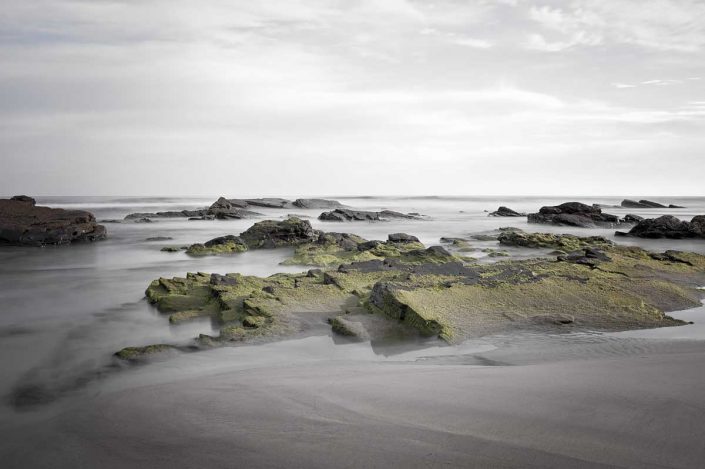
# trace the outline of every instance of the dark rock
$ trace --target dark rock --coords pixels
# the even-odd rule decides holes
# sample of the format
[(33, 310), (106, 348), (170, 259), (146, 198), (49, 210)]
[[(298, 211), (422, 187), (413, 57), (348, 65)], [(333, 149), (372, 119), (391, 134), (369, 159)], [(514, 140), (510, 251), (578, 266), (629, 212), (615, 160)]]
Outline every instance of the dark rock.
[(637, 201), (626, 199), (621, 202), (621, 207), (626, 208), (667, 208), (665, 205), (651, 201), (647, 200), (641, 200)]
[(388, 241), (394, 243), (416, 243), (420, 242), (418, 238), (414, 236), (403, 233), (394, 233), (388, 235)]
[(421, 217), (388, 210), (384, 210), (380, 212), (362, 211), (339, 208), (332, 211), (322, 213), (318, 218), (323, 221), (335, 221), (339, 222), (348, 221), (379, 221), (386, 218), (417, 219)]
[(244, 246), (245, 244), (243, 240), (240, 237), (232, 235), (225, 235), (227, 236), (218, 237), (210, 240), (204, 243), (204, 247), (212, 247), (231, 243), (240, 244)]
[(670, 205), (669, 203), (668, 208), (676, 209), (685, 208), (687, 207), (671, 204)]
[(323, 274), (323, 271), (320, 269), (309, 269), (307, 272), (307, 277), (316, 277)]
[(500, 206), (496, 211), (489, 213), (488, 217), (489, 216), (500, 217), (521, 217), (526, 216), (526, 214), (517, 212), (505, 206)]
[(644, 220), (644, 218), (640, 216), (633, 214), (628, 214), (624, 217), (623, 221), (626, 223), (631, 223), (635, 224), (640, 222)]
[(11, 197), (11, 199), (10, 200), (22, 202), (26, 203), (30, 203), (32, 206), (36, 205), (36, 201), (34, 198), (24, 195), (18, 195)]
[(320, 199), (312, 198), (314, 199), (296, 199), (292, 204), (296, 207), (306, 209), (331, 209), (343, 207), (343, 205), (339, 202), (334, 200)]
[(368, 241), (358, 244), (357, 249), (360, 251), (365, 251), (373, 249), (377, 247), (382, 244), (383, 244), (383, 242), (378, 240), (370, 240), (372, 241)]
[(292, 206), (292, 202), (288, 200), (279, 198), (257, 198), (255, 199), (245, 199), (245, 201), (248, 205), (253, 206), (268, 208), (289, 208)]
[(170, 246), (166, 247), (162, 247), (160, 251), (165, 252), (179, 252), (181, 248)]
[(296, 218), (290, 218), (280, 221), (266, 220), (255, 224), (239, 236), (249, 248), (273, 248), (281, 246), (292, 246), (304, 243), (317, 241), (319, 233), (313, 229), (309, 221), (303, 220)]
[(601, 208), (580, 203), (581, 202), (570, 202), (555, 206), (546, 206), (541, 208), (538, 213), (533, 213), (528, 215), (528, 223), (550, 224), (590, 228), (597, 226), (605, 226), (610, 227), (619, 225), (620, 221), (617, 216), (603, 213)]
[(148, 242), (155, 241), (165, 241), (174, 239), (172, 237), (162, 236), (157, 236), (155, 237), (150, 237), (145, 239), (145, 241), (150, 241)]
[(143, 218), (139, 218), (134, 220), (134, 223), (153, 223), (153, 220), (150, 218), (145, 217)]
[(699, 215), (692, 218), (690, 222), (684, 221), (670, 215), (666, 215), (653, 219), (646, 219), (640, 222), (627, 233), (621, 232), (616, 232), (616, 236), (629, 236), (645, 238), (665, 238), (674, 239), (697, 238), (705, 238), (705, 215)]
[(75, 242), (100, 240), (106, 237), (105, 227), (96, 223), (95, 217), (87, 211), (57, 209), (41, 206), (36, 206), (31, 198), (26, 196), (16, 196), (16, 198), (0, 200), (0, 244), (40, 246), (44, 245), (67, 244)]
[(237, 285), (237, 279), (234, 277), (218, 274), (213, 272), (210, 276), (209, 284), (213, 286), (225, 285), (232, 286)]

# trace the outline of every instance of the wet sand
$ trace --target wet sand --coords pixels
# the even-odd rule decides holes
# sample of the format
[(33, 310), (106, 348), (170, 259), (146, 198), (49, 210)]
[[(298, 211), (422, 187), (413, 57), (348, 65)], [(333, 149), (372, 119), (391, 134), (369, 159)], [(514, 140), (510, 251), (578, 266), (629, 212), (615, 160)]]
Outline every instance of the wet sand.
[(144, 379), (106, 387), (96, 395), (86, 395), (53, 416), (26, 420), (19, 431), (5, 435), (0, 446), (4, 467), (176, 468), (331, 467), (545, 467), (566, 468), (576, 467), (699, 468), (705, 457), (705, 341), (646, 341), (644, 346), (624, 348), (624, 354), (506, 366), (454, 365), (451, 360), (411, 361), (344, 360), (342, 356), (316, 360), (293, 358), (287, 361), (235, 365), (232, 369), (215, 368), (192, 372), (197, 363), (173, 364), (169, 375), (159, 371), (165, 367), (152, 364), (134, 373)]

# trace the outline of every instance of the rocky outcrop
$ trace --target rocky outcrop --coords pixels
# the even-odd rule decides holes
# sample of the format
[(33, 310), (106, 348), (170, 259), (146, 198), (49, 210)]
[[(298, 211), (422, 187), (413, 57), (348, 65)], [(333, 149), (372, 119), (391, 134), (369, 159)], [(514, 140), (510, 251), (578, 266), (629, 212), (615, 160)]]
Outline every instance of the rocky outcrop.
[(619, 236), (627, 236), (656, 239), (659, 238), (680, 239), (695, 238), (705, 238), (705, 215), (699, 215), (692, 218), (690, 222), (681, 220), (671, 215), (665, 215), (654, 219), (646, 219), (641, 221), (628, 232), (616, 232), (615, 234)]
[(559, 250), (568, 252), (583, 249), (587, 247), (608, 247), (614, 244), (605, 238), (600, 236), (580, 237), (568, 234), (536, 233), (528, 233), (519, 229), (503, 230), (498, 237), (499, 243), (506, 246), (533, 248), (539, 248)]
[(26, 196), (15, 196), (10, 199), (0, 199), (0, 244), (37, 246), (70, 244), (76, 242), (90, 242), (104, 239), (107, 233), (104, 226), (97, 224), (94, 216), (90, 212), (79, 210), (68, 210), (38, 206), (33, 198)]
[(540, 209), (538, 213), (533, 213), (528, 215), (528, 223), (548, 224), (590, 228), (598, 226), (605, 227), (613, 227), (617, 226), (622, 222), (617, 216), (608, 214), (602, 212), (601, 208), (584, 204), (579, 202), (569, 202), (556, 206), (545, 206)]
[(379, 221), (387, 219), (422, 219), (421, 215), (407, 214), (394, 211), (386, 210), (378, 212), (353, 210), (340, 208), (332, 211), (322, 213), (318, 218), (323, 221), (334, 221), (338, 222), (353, 221)]
[(524, 213), (517, 212), (505, 206), (500, 206), (496, 211), (489, 213), (488, 217), (489, 216), (498, 217), (522, 217), (527, 215)]
[(274, 248), (284, 246), (293, 246), (304, 243), (314, 242), (319, 238), (319, 233), (313, 229), (309, 221), (293, 217), (281, 221), (266, 220), (256, 223), (251, 227), (239, 236), (249, 248)]
[(636, 201), (628, 199), (624, 199), (621, 203), (621, 207), (626, 208), (670, 208), (659, 203), (647, 200), (642, 200)]
[[(145, 296), (173, 323), (207, 316), (221, 329), (217, 336), (200, 336), (192, 346), (204, 348), (242, 342), (291, 337), (328, 318), (336, 333), (360, 337), (369, 334), (372, 341), (380, 337), (380, 330), (396, 333), (403, 327), (453, 343), (488, 334), (500, 334), (523, 329), (549, 331), (609, 331), (682, 325), (682, 321), (675, 320), (663, 313), (699, 306), (702, 293), (693, 286), (705, 283), (705, 256), (686, 252), (651, 253), (638, 247), (613, 245), (595, 246), (592, 239), (580, 239), (574, 244), (584, 247), (554, 259), (538, 258), (483, 264), (464, 263), (436, 249), (427, 256), (442, 256), (431, 263), (407, 253), (395, 259), (373, 259), (345, 264), (334, 269), (261, 277), (232, 274), (189, 273), (185, 278), (159, 278), (149, 285)], [(125, 359), (143, 355), (143, 351), (164, 352), (166, 343), (151, 349), (135, 347), (125, 349), (118, 357)]]

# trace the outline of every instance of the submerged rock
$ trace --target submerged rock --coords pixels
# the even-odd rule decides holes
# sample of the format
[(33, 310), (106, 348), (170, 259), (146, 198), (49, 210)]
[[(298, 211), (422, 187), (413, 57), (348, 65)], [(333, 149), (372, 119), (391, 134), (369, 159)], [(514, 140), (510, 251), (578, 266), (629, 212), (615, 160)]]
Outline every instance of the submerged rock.
[(509, 208), (504, 206), (500, 206), (496, 211), (489, 213), (488, 217), (489, 216), (498, 217), (523, 217), (527, 214), (517, 212)]
[(94, 216), (90, 212), (79, 210), (68, 210), (38, 206), (33, 198), (26, 196), (15, 196), (10, 199), (0, 199), (0, 244), (37, 246), (69, 244), (76, 242), (90, 242), (105, 239), (107, 232), (104, 226), (97, 223)]
[(645, 219), (641, 221), (628, 232), (616, 232), (615, 234), (621, 236), (628, 236), (644, 238), (666, 238), (675, 239), (698, 238), (705, 238), (705, 215), (699, 215), (692, 218), (690, 222), (684, 221), (670, 215), (665, 215), (654, 219)]
[(528, 223), (550, 224), (590, 228), (597, 226), (613, 227), (620, 225), (620, 220), (617, 216), (603, 213), (601, 208), (580, 203), (581, 202), (569, 202), (556, 206), (545, 206), (540, 209), (538, 213), (533, 213), (528, 215)]

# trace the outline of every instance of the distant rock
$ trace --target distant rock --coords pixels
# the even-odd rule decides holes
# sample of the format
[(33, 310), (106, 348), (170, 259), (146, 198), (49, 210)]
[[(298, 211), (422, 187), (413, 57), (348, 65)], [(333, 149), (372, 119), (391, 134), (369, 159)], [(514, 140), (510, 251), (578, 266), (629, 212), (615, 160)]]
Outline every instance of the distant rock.
[(489, 216), (498, 217), (523, 217), (527, 214), (517, 212), (505, 206), (500, 206), (496, 211), (489, 213), (488, 217)]
[(293, 205), (291, 201), (285, 199), (277, 198), (259, 198), (255, 199), (245, 199), (245, 202), (250, 206), (269, 208), (289, 208)]
[(150, 237), (145, 239), (145, 241), (150, 242), (158, 241), (162, 241), (173, 240), (173, 238), (172, 237), (164, 236), (157, 236), (155, 237)]
[(528, 223), (549, 224), (590, 228), (598, 226), (614, 227), (620, 225), (620, 220), (618, 216), (603, 213), (600, 207), (591, 206), (578, 202), (569, 202), (556, 206), (545, 206), (540, 209), (538, 213), (533, 213), (528, 215)]
[(104, 226), (97, 224), (94, 216), (90, 212), (79, 210), (68, 210), (38, 206), (33, 198), (26, 196), (15, 196), (10, 199), (0, 199), (0, 244), (38, 246), (67, 244), (86, 241), (90, 242), (104, 239), (107, 233)]
[(677, 239), (696, 238), (705, 238), (705, 215), (694, 216), (690, 222), (684, 221), (670, 215), (665, 215), (654, 219), (646, 219), (641, 221), (628, 232), (616, 232), (615, 234), (619, 236), (627, 236), (656, 239), (661, 238)]
[(296, 207), (306, 209), (329, 209), (340, 208), (344, 205), (335, 200), (319, 199), (313, 198), (315, 199), (296, 199), (292, 204)]
[(669, 208), (664, 205), (659, 203), (647, 200), (633, 201), (635, 200), (626, 199), (621, 202), (621, 207), (626, 208)]
[(624, 222), (627, 223), (631, 223), (635, 224), (640, 222), (644, 220), (644, 218), (638, 215), (632, 214), (627, 214), (624, 218)]
[(671, 204), (669, 204), (668, 208), (678, 209), (682, 208), (686, 208), (687, 207)]
[(339, 208), (332, 211), (322, 213), (318, 218), (323, 221), (335, 221), (339, 222), (350, 221), (380, 221), (386, 219), (421, 219), (421, 216), (401, 213), (396, 211), (384, 210), (380, 212), (363, 211)]

